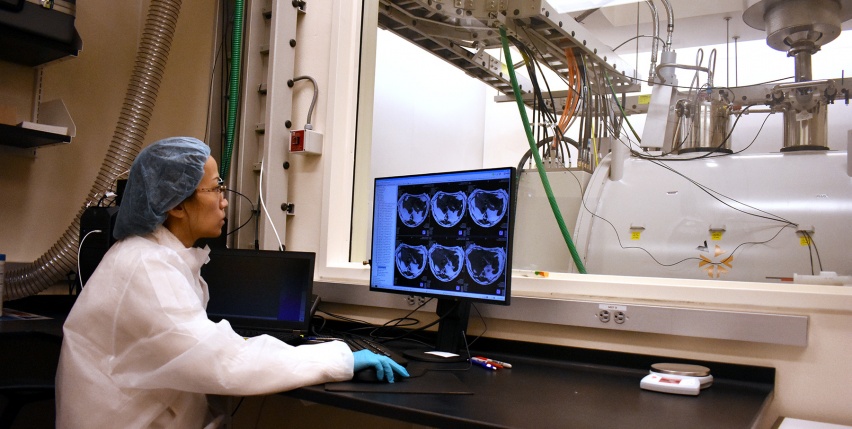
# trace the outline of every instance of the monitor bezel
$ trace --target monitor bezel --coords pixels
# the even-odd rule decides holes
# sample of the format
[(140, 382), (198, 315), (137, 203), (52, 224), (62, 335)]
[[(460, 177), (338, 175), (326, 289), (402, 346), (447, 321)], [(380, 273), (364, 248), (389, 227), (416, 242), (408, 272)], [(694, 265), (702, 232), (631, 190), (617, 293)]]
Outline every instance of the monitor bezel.
[(238, 325), (244, 327), (269, 328), (278, 323), (282, 328), (298, 330), (305, 330), (311, 323), (311, 309), (313, 302), (316, 256), (315, 252), (295, 251), (286, 251), (251, 249), (212, 248), (209, 255), (210, 261), (202, 267), (201, 272), (205, 281), (209, 286), (210, 280), (203, 275), (210, 275), (209, 269), (213, 267), (211, 263), (215, 264), (215, 258), (239, 258), (258, 259), (267, 264), (272, 264), (288, 260), (301, 260), (306, 262), (307, 273), (305, 278), (310, 278), (311, 286), (303, 304), (304, 308), (305, 320), (299, 323), (270, 318), (245, 317), (234, 315), (223, 315), (207, 308), (208, 317), (215, 322), (226, 318), (232, 325)]
[[(511, 304), (512, 276), (512, 262), (516, 196), (517, 172), (515, 167), (500, 167), (460, 170), (380, 177), (374, 178), (373, 197), (373, 204), (371, 222), (372, 227), (371, 234), (369, 288), (370, 292), (383, 292), (404, 295), (421, 296), (440, 300), (461, 301), (507, 306)], [(433, 293), (428, 289), (424, 289), (415, 291), (381, 287), (374, 284), (374, 267), (372, 261), (375, 251), (375, 237), (376, 231), (375, 227), (376, 211), (375, 203), (377, 186), (381, 180), (397, 180), (426, 178), (457, 174), (498, 172), (496, 171), (509, 172), (509, 208), (507, 213), (508, 219), (506, 254), (505, 292), (502, 300), (483, 298), (467, 295), (458, 295), (451, 293)]]

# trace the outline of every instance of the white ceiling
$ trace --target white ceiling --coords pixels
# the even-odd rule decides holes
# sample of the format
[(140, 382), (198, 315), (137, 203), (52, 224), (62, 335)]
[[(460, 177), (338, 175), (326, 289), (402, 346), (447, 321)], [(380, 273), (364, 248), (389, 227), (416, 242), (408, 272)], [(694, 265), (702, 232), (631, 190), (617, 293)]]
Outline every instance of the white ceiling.
[[(746, 0), (670, 0), (674, 17), (673, 46), (675, 50), (682, 48), (730, 43), (741, 42), (751, 40), (766, 39), (765, 31), (753, 29), (744, 23), (742, 17), (744, 11), (747, 7)], [(645, 1), (634, 4), (601, 8), (587, 17), (582, 21), (585, 27), (593, 32), (601, 41), (614, 48), (625, 41), (637, 35), (637, 14), (639, 22), (638, 31), (640, 35), (652, 35), (651, 16), (650, 9)], [(660, 37), (666, 39), (667, 15), (663, 3), (659, 0), (655, 0), (660, 26)], [(615, 51), (619, 53), (630, 53), (638, 49), (634, 40)], [(651, 38), (640, 38), (639, 51), (650, 51)], [(843, 29), (852, 29), (852, 19), (843, 24)], [(576, 17), (580, 12), (570, 14)], [(748, 2), (754, 4), (754, 0)]]

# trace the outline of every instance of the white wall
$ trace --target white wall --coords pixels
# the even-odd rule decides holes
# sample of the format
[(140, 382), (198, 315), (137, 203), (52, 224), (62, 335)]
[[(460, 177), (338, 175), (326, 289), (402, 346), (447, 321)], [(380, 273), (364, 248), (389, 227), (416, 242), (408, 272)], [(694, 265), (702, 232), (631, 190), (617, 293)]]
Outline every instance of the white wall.
[(483, 168), (483, 151), (485, 106), (482, 102), (487, 86), (467, 76), (460, 70), (421, 49), (415, 47), (387, 31), (379, 30), (373, 124), (372, 169), (374, 177)]

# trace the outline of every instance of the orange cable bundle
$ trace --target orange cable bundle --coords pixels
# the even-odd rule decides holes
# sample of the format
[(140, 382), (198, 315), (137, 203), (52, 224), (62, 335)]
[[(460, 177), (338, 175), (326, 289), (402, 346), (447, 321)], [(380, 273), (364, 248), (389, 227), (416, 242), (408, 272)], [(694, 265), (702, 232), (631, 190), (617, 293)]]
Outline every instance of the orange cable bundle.
[[(566, 97), (566, 102), (561, 116), (557, 124), (563, 135), (566, 132), (580, 99), (574, 90), (579, 80), (579, 69), (578, 64), (571, 49), (565, 49), (566, 62), (568, 67), (568, 89)], [(554, 146), (558, 145), (560, 137), (559, 135), (554, 135)]]

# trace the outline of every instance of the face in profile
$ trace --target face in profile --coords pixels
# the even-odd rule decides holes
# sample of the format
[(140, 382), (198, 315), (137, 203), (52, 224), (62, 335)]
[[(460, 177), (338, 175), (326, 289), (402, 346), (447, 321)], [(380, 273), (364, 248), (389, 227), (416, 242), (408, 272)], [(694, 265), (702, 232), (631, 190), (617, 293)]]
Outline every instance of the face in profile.
[(224, 189), (220, 187), (220, 178), (218, 172), (218, 165), (214, 158), (209, 157), (204, 166), (204, 175), (194, 194), (184, 202), (184, 207), (187, 213), (187, 225), (193, 241), (202, 238), (214, 238), (220, 236), (225, 222), (225, 209), (229, 205), (224, 193)]

